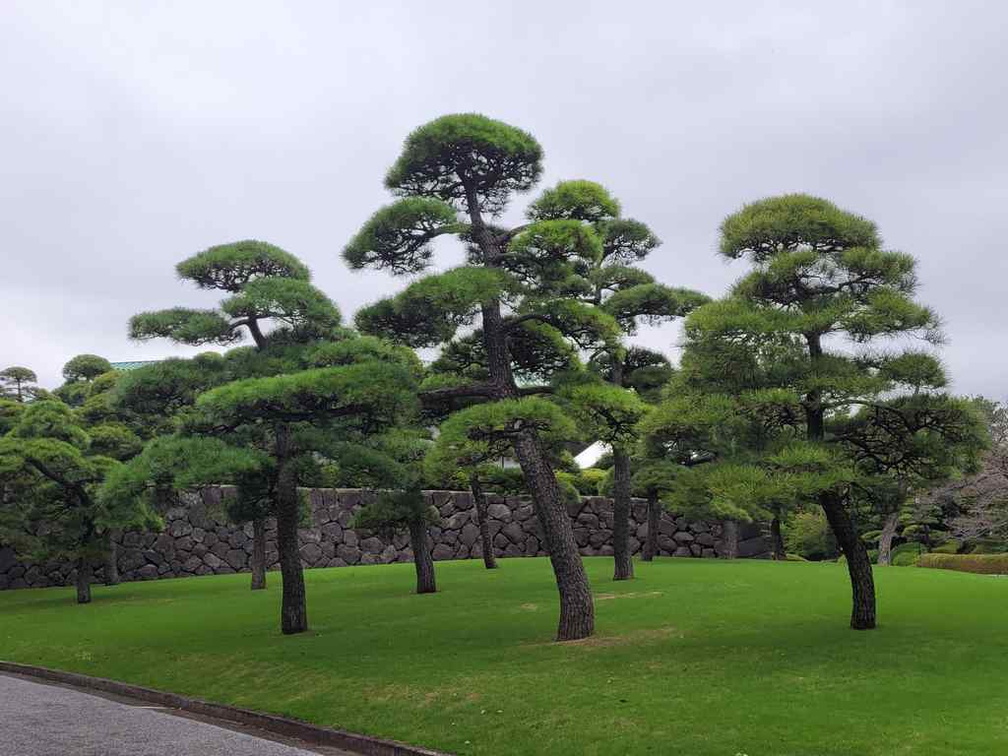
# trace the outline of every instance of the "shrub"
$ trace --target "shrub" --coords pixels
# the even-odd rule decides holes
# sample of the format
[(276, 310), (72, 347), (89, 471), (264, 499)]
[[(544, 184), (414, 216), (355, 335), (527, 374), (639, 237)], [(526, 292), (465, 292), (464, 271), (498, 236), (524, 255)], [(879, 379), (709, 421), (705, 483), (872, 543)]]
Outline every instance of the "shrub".
[(954, 554), (928, 553), (921, 556), (918, 561), (918, 566), (930, 568), (946, 569), (981, 574), (1008, 574), (1008, 554)]
[(891, 565), (896, 566), (912, 566), (916, 563), (919, 556), (923, 553), (923, 549), (922, 545), (916, 542), (910, 542), (899, 545), (892, 550), (891, 559)]
[(952, 539), (932, 549), (930, 553), (949, 554), (957, 554), (961, 547), (961, 543), (954, 539)]
[(973, 554), (1002, 554), (1008, 552), (1008, 544), (998, 541), (985, 539), (974, 542), (969, 548), (968, 553)]
[(810, 511), (797, 513), (787, 524), (783, 533), (787, 552), (798, 554), (807, 559), (816, 561), (834, 559), (838, 552), (836, 542), (824, 514), (819, 510)]

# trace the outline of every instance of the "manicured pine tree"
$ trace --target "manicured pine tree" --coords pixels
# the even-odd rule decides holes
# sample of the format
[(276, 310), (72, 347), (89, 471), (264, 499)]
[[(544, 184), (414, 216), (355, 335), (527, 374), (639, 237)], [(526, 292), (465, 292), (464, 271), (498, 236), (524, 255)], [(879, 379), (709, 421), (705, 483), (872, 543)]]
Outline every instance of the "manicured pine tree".
[[(535, 251), (541, 279), (555, 278), (557, 293), (596, 307), (615, 318), (625, 336), (633, 336), (642, 322), (656, 324), (680, 318), (709, 298), (692, 290), (673, 288), (656, 282), (651, 275), (637, 266), (661, 243), (643, 222), (620, 217), (620, 205), (603, 186), (589, 180), (563, 181), (531, 204), (528, 215), (533, 224), (514, 241), (519, 250)], [(636, 436), (632, 428), (643, 412), (643, 404), (601, 388), (577, 390), (584, 402), (574, 401), (574, 407), (596, 437), (613, 448), (613, 528), (614, 580), (632, 579), (633, 569), (629, 545), (629, 526), (631, 491), (631, 455)], [(628, 349), (622, 345), (601, 349), (591, 356), (591, 364), (610, 385), (627, 390), (647, 381), (657, 369), (659, 375), (668, 364), (664, 356), (638, 348)], [(557, 260), (546, 257), (555, 246), (548, 237), (587, 230), (575, 228), (578, 223), (594, 231), (580, 244), (581, 254), (573, 260)], [(542, 274), (551, 266), (553, 276)]]
[(488, 400), (514, 415), (507, 422), (514, 455), (522, 469), (540, 519), (560, 595), (559, 641), (583, 638), (594, 632), (594, 608), (592, 595), (557, 478), (541, 439), (542, 425), (528, 416), (523, 407), (539, 408), (547, 402), (525, 403), (550, 387), (518, 385), (512, 339), (534, 328), (587, 349), (619, 345), (620, 331), (617, 321), (601, 310), (554, 294), (555, 288), (545, 284), (601, 245), (597, 232), (580, 222), (542, 221), (506, 230), (493, 224), (515, 194), (532, 189), (541, 174), (542, 148), (529, 133), (478, 114), (448, 115), (420, 127), (408, 137), (401, 154), (386, 176), (386, 186), (401, 198), (378, 211), (344, 249), (344, 259), (354, 268), (372, 267), (405, 276), (423, 271), (432, 263), (434, 239), (451, 234), (466, 244), (467, 264), (440, 274), (426, 275), (397, 296), (360, 311), (356, 322), (362, 330), (394, 337), (414, 347), (443, 346), (463, 327), (479, 321), (487, 379), (426, 387), (425, 398), (464, 397)]
[(812, 498), (821, 506), (846, 558), (852, 589), (851, 627), (859, 630), (876, 626), (876, 603), (871, 564), (851, 516), (850, 505), (859, 496), (869, 496), (880, 478), (899, 481), (942, 478), (958, 467), (970, 467), (983, 443), (982, 428), (966, 403), (940, 392), (945, 376), (933, 355), (908, 351), (863, 351), (863, 345), (891, 343), (908, 335), (938, 341), (938, 316), (912, 299), (916, 288), (915, 262), (909, 255), (883, 250), (875, 225), (822, 199), (803, 195), (787, 195), (754, 202), (726, 219), (721, 227), (720, 254), (732, 259), (747, 258), (753, 267), (723, 300), (699, 308), (687, 318), (687, 338), (700, 342), (717, 341), (729, 346), (719, 372), (733, 370), (731, 357), (755, 351), (768, 340), (789, 344), (790, 355), (774, 368), (774, 387), (739, 395), (742, 406), (752, 407), (775, 437), (755, 463), (720, 467), (708, 489), (717, 498), (736, 502), (757, 489), (764, 500), (800, 502)]
[(91, 577), (93, 565), (106, 555), (109, 532), (115, 528), (153, 526), (158, 518), (139, 500), (108, 502), (98, 496), (100, 485), (122, 465), (117, 460), (99, 453), (89, 435), (72, 410), (61, 401), (41, 400), (32, 403), (21, 413), (14, 427), (0, 441), (0, 528), (4, 541), (13, 544), (18, 551), (40, 561), (68, 559), (75, 563), (77, 603), (91, 602)]
[[(187, 360), (172, 360), (140, 369), (127, 378), (117, 397), (119, 403), (149, 416), (160, 416), (163, 431), (171, 431), (176, 414), (193, 403), (200, 392), (226, 380), (283, 371), (283, 357), (262, 355), (274, 342), (304, 343), (330, 334), (339, 326), (339, 312), (310, 282), (310, 271), (300, 260), (272, 244), (252, 239), (208, 248), (176, 265), (179, 277), (194, 282), (199, 288), (223, 291), (230, 295), (217, 310), (177, 308), (139, 314), (130, 320), (130, 336), (138, 341), (162, 337), (185, 345), (230, 345), (250, 336), (257, 354), (225, 366), (224, 361), (209, 355)], [(230, 515), (253, 515), (254, 556), (265, 555), (265, 527), (258, 507), (238, 503)], [(253, 562), (251, 588), (255, 590), (266, 588), (266, 565)], [(275, 336), (270, 339), (270, 327), (276, 328)]]
[(0, 371), (0, 397), (11, 397), (18, 402), (26, 402), (33, 396), (36, 389), (37, 377), (36, 373), (29, 368), (18, 366), (11, 366)]
[[(178, 273), (203, 288), (220, 289), (230, 294), (218, 310), (175, 309), (137, 315), (130, 323), (134, 338), (166, 337), (185, 344), (231, 344), (248, 332), (256, 348), (227, 355), (234, 379), (198, 394), (191, 409), (181, 413), (181, 437), (154, 451), (165, 462), (148, 466), (143, 454), (117, 484), (118, 496), (167, 484), (177, 488), (198, 482), (222, 482), (222, 471), (213, 454), (195, 455), (209, 464), (197, 464), (171, 451), (173, 443), (192, 444), (192, 437), (220, 437), (233, 446), (257, 452), (260, 462), (257, 467), (242, 459), (229, 478), (239, 484), (238, 508), (263, 513), (261, 502), (266, 501), (277, 522), (277, 542), (282, 581), (281, 630), (286, 634), (302, 632), (308, 628), (304, 583), (297, 534), (302, 512), (297, 486), (317, 480), (322, 460), (357, 460), (365, 453), (377, 475), (394, 465), (391, 453), (381, 447), (381, 434), (413, 417), (415, 400), (414, 382), (419, 366), (414, 354), (341, 329), (338, 309), (310, 283), (308, 269), (292, 255), (264, 242), (241, 242), (211, 248), (179, 264)], [(150, 469), (163, 470), (165, 483), (148, 473)], [(182, 476), (177, 459), (185, 460), (190, 469)]]

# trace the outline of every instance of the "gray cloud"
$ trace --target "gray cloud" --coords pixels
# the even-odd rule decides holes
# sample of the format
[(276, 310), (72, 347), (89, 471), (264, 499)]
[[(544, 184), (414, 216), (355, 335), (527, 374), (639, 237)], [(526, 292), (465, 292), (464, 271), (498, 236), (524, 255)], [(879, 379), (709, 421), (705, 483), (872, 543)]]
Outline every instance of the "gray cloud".
[[(888, 244), (920, 259), (921, 298), (944, 315), (949, 341), (943, 353), (959, 391), (1005, 397), (1008, 371), (999, 336), (1008, 266), (1001, 246), (1008, 233), (1004, 179), (1008, 70), (1000, 32), (1008, 23), (1008, 8), (983, 2), (714, 3), (566, 2), (111, 3), (43, 4), (28, 1), (5, 3), (0, 31), (2, 171), (0, 211), (4, 242), (1, 290), (5, 325), (0, 364), (27, 364), (51, 387), (64, 360), (84, 350), (121, 360), (191, 353), (167, 343), (133, 344), (126, 337), (126, 320), (138, 310), (214, 300), (174, 280), (173, 264), (210, 244), (251, 237), (268, 239), (301, 256), (347, 315), (403, 283), (381, 274), (349, 272), (337, 256), (344, 242), (386, 197), (380, 180), (410, 129), (445, 112), (481, 111), (534, 132), (547, 152), (545, 184), (576, 176), (600, 180), (620, 197), (627, 213), (650, 223), (666, 242), (648, 264), (664, 281), (720, 294), (743, 269), (715, 257), (716, 229), (722, 217), (750, 199), (786, 191), (819, 193), (878, 222)], [(680, 338), (676, 328), (646, 331), (644, 341), (667, 349)]]

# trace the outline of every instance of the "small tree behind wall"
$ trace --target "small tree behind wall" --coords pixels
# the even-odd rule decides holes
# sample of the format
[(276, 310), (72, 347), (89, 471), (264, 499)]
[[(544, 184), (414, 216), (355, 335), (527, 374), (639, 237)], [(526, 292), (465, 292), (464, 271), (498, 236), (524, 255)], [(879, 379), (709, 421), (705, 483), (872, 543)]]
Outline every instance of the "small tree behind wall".
[(109, 532), (113, 529), (131, 527), (157, 527), (157, 518), (143, 502), (133, 499), (109, 503), (98, 495), (102, 483), (122, 465), (117, 460), (94, 452), (91, 438), (67, 405), (55, 400), (35, 401), (20, 415), (16, 424), (0, 441), (0, 536), (23, 554), (40, 561), (67, 559), (75, 563), (77, 603), (91, 602), (91, 579), (93, 566), (106, 556)]
[(425, 501), (422, 491), (415, 486), (403, 491), (390, 491), (380, 492), (375, 500), (358, 511), (351, 523), (351, 527), (373, 531), (390, 541), (397, 531), (405, 531), (409, 534), (416, 574), (416, 592), (420, 594), (437, 592), (431, 542), (428, 527), (440, 520), (436, 510)]

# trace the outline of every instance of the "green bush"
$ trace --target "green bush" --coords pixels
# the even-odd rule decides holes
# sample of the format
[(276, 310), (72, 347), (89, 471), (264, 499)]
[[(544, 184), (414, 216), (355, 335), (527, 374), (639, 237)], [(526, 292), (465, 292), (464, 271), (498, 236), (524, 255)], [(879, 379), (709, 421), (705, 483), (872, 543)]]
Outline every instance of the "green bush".
[(912, 566), (916, 563), (918, 558), (923, 552), (923, 546), (916, 542), (907, 542), (896, 547), (892, 550), (891, 557), (891, 565), (896, 566)]
[(961, 543), (954, 539), (952, 539), (932, 549), (930, 553), (949, 554), (957, 554), (961, 547)]
[(820, 509), (806, 512), (799, 512), (786, 524), (783, 535), (787, 552), (797, 554), (809, 560), (817, 561), (834, 559), (838, 552), (836, 542), (825, 516)]
[(918, 561), (917, 566), (929, 568), (947, 569), (980, 574), (1008, 574), (1008, 554), (953, 554), (929, 553), (921, 556)]
[(1008, 545), (1001, 541), (989, 540), (984, 539), (972, 543), (968, 550), (969, 554), (1000, 554), (1008, 552)]
[(607, 471), (596, 468), (587, 468), (576, 473), (572, 478), (572, 482), (578, 490), (584, 496), (596, 496), (600, 495), (600, 485), (607, 475)]
[(872, 530), (862, 533), (860, 537), (862, 541), (867, 545), (877, 544), (881, 536), (882, 530)]
[(876, 565), (878, 561), (879, 549), (869, 549), (867, 551), (870, 562)]

